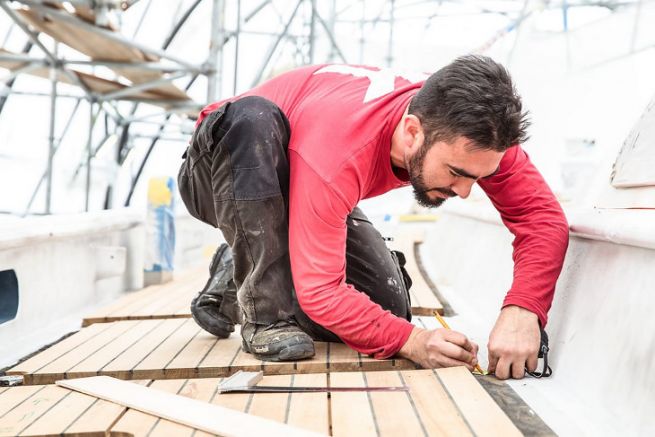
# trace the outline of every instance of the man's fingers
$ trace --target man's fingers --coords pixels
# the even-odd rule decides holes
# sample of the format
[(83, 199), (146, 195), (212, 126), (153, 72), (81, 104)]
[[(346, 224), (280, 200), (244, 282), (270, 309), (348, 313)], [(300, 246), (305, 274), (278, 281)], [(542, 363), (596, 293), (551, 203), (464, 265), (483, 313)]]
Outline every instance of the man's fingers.
[(495, 372), (499, 358), (500, 357), (490, 350), (488, 350), (488, 356), (489, 362), (487, 370), (487, 372), (491, 374), (495, 373)]
[(461, 347), (472, 353), (473, 351), (473, 346), (469, 339), (465, 335), (455, 331), (449, 330), (444, 333), (444, 339), (449, 342)]
[(521, 379), (525, 376), (525, 371), (526, 363), (524, 359), (518, 359), (514, 361), (513, 362), (511, 366), (511, 373), (513, 378), (516, 379)]
[(508, 360), (501, 357), (496, 364), (494, 373), (497, 378), (503, 380), (510, 378), (510, 373), (511, 361)]
[(449, 358), (466, 363), (470, 364), (473, 360), (475, 356), (470, 352), (463, 348), (452, 343), (445, 342), (441, 350), (442, 354)]
[(479, 351), (479, 347), (477, 343), (471, 341), (471, 343), (473, 347), (473, 355), (477, 357), (478, 351)]
[(454, 359), (451, 358), (447, 356), (442, 356), (437, 360), (438, 362), (439, 367), (446, 367), (465, 366), (469, 371), (473, 371), (474, 370), (474, 366), (470, 363), (461, 361)]

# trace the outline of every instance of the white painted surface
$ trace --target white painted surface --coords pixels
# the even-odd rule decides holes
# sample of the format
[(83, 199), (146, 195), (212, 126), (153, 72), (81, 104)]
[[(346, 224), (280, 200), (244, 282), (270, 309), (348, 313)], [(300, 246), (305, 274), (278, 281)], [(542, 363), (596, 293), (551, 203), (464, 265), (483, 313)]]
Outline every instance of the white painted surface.
[[(655, 435), (655, 322), (653, 311), (655, 284), (655, 251), (653, 243), (655, 211), (628, 210), (624, 211), (594, 211), (570, 214), (569, 219), (573, 234), (547, 326), (551, 344), (550, 362), (555, 374), (551, 378), (539, 380), (528, 378), (510, 384), (559, 435)], [(452, 318), (451, 327), (466, 333), (481, 346), (480, 360), (485, 366), (487, 361), (486, 344), (504, 296), (512, 281), (511, 234), (496, 219), (498, 213), (479, 205), (473, 208), (461, 203), (455, 203), (440, 211), (441, 219), (432, 225), (427, 241), (421, 248), (422, 259), (431, 277), (459, 315)]]
[(143, 286), (143, 265), (144, 233), (142, 216), (129, 210), (116, 210), (108, 212), (41, 217), (34, 217), (18, 220), (4, 220), (0, 226), (0, 270), (13, 269), (17, 276), (19, 288), (19, 308), (15, 319), (0, 325), (0, 368), (11, 364), (23, 356), (30, 353), (72, 331), (79, 329), (82, 316), (92, 308), (111, 301), (124, 291), (138, 289)]

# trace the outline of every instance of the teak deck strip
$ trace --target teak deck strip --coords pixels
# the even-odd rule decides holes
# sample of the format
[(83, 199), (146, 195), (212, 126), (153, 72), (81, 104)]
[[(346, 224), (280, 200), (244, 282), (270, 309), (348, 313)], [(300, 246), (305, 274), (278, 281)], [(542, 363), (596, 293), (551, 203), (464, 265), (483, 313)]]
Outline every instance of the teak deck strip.
[(237, 330), (227, 339), (218, 339), (199, 328), (192, 319), (154, 319), (93, 324), (7, 371), (7, 375), (22, 375), (26, 384), (50, 384), (57, 380), (103, 375), (124, 379), (165, 379), (215, 377), (230, 375), (238, 370), (255, 371), (262, 370), (266, 374), (316, 373), (330, 371), (350, 371), (408, 369), (416, 368), (414, 364), (404, 359), (375, 360), (361, 355), (342, 344), (316, 342), (316, 355), (313, 359), (294, 362), (264, 362), (243, 351), (241, 347), (241, 338)]
[(419, 316), (432, 316), (434, 311), (438, 311), (439, 314), (443, 315), (444, 311), (443, 305), (439, 300), (432, 288), (427, 282), (420, 269), (416, 256), (416, 252), (417, 245), (422, 244), (424, 240), (423, 232), (412, 231), (408, 230), (401, 230), (390, 244), (392, 249), (400, 251), (405, 255), (406, 261), (405, 268), (412, 280), (412, 285), (410, 289), (410, 293), (412, 308), (412, 314)]
[[(129, 320), (159, 319), (172, 318), (190, 318), (190, 302), (203, 287), (208, 278), (208, 269), (204, 267), (178, 274), (174, 281), (161, 285), (154, 285), (139, 291), (129, 293), (110, 305), (84, 318), (82, 326), (88, 326), (95, 323)], [(407, 234), (392, 244), (393, 248), (403, 251), (407, 260), (406, 268), (412, 279), (413, 283), (410, 292), (412, 303), (412, 314), (418, 316), (432, 316), (434, 310), (443, 314), (443, 307), (423, 276), (418, 266), (415, 256), (415, 245), (423, 242), (422, 234)]]
[[(435, 370), (335, 373), (325, 374), (265, 376), (259, 385), (322, 386), (355, 386), (408, 385), (410, 392), (334, 392), (329, 396), (325, 393), (255, 394), (216, 394), (216, 388), (221, 378), (142, 381), (136, 383), (266, 418), (327, 435), (331, 430), (333, 436), (389, 436), (402, 435), (457, 436), (519, 436), (520, 432), (464, 367)], [(0, 436), (58, 434), (118, 435), (122, 433), (138, 436), (173, 435), (207, 435), (189, 427), (59, 387), (51, 385), (43, 386), (13, 387), (0, 394)]]
[(204, 287), (209, 275), (206, 267), (202, 267), (175, 274), (174, 280), (164, 284), (150, 286), (138, 291), (128, 293), (109, 305), (84, 318), (82, 326), (88, 326), (95, 323), (110, 322), (124, 320), (135, 320), (177, 318), (190, 318), (190, 303), (194, 296)]

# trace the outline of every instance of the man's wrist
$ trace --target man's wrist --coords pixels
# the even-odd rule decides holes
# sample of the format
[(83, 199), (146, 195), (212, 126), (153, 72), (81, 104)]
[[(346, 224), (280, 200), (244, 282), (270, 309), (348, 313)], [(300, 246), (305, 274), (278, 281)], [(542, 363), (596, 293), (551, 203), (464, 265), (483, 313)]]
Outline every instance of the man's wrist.
[(501, 309), (501, 313), (515, 314), (523, 318), (533, 318), (535, 322), (539, 323), (539, 317), (537, 313), (527, 308), (514, 304), (510, 304), (505, 306)]
[(410, 333), (409, 337), (399, 351), (398, 354), (400, 357), (409, 359), (411, 360), (414, 355), (414, 340), (416, 337), (422, 330), (421, 328), (415, 326)]

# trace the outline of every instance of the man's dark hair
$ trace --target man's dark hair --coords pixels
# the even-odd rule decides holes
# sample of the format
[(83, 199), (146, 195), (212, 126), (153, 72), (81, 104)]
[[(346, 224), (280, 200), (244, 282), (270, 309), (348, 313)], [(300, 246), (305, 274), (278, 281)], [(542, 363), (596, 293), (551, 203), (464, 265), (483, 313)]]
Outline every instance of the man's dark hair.
[(506, 69), (487, 56), (468, 55), (459, 58), (430, 76), (410, 103), (408, 112), (417, 116), (421, 122), (424, 132), (426, 144), (430, 146), (437, 141), (450, 142), (458, 136), (463, 136), (473, 141), (473, 148), (482, 149), (490, 149), (501, 152), (516, 144), (525, 142), (528, 138), (527, 128), (530, 124), (527, 112), (523, 112), (521, 100)]

